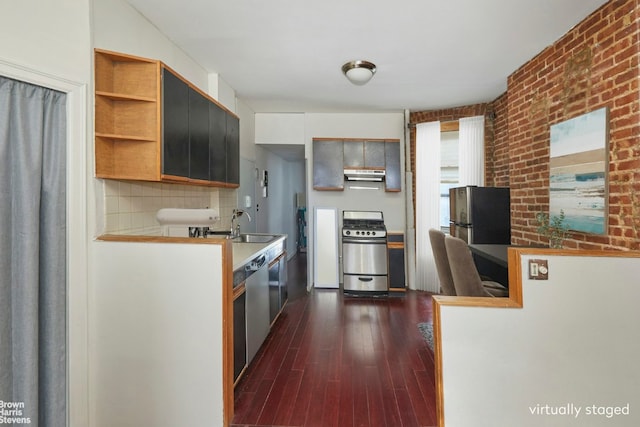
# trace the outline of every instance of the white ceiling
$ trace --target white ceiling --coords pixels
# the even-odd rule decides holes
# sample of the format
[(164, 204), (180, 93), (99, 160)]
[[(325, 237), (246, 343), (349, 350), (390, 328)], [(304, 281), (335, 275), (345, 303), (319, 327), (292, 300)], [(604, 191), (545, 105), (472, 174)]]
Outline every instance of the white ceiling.
[[(506, 79), (514, 71), (560, 37), (607, 0), (255, 0), (126, 0), (207, 71), (217, 73), (236, 91), (236, 95), (255, 112), (363, 112), (418, 111), (448, 108), (492, 101), (506, 90)], [(378, 69), (372, 80), (364, 86), (354, 86), (342, 75), (341, 65), (357, 58), (374, 62)]]

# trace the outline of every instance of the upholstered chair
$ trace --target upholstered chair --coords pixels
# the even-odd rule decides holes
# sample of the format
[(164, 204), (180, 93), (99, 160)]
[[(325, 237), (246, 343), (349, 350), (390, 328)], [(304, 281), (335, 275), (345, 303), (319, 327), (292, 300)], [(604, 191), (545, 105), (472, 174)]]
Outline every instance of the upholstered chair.
[(429, 236), (435, 263), (438, 276), (441, 288), (441, 293), (444, 295), (455, 296), (456, 293), (445, 246), (445, 234), (441, 231), (433, 228), (429, 230)]
[(482, 280), (477, 270), (471, 253), (466, 242), (461, 239), (450, 236), (446, 236), (445, 241), (445, 246), (455, 289), (456, 295), (461, 296), (490, 297), (503, 297), (508, 296), (508, 289), (497, 282)]

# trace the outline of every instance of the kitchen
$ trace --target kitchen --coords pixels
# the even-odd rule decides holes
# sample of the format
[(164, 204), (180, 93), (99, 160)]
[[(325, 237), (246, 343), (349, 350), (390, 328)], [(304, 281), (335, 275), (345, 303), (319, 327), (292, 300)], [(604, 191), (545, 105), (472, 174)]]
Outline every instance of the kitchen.
[[(93, 296), (97, 302), (93, 311), (95, 329), (102, 338), (96, 342), (94, 381), (102, 385), (95, 390), (101, 401), (110, 401), (119, 406), (122, 419), (136, 419), (149, 413), (141, 410), (133, 412), (127, 404), (127, 396), (115, 394), (111, 381), (127, 381), (126, 371), (139, 371), (138, 364), (142, 361), (123, 359), (122, 351), (127, 348), (150, 362), (149, 369), (158, 364), (176, 367), (161, 375), (152, 369), (139, 386), (155, 388), (157, 393), (171, 396), (167, 384), (176, 381), (173, 377), (180, 372), (180, 383), (200, 372), (202, 380), (212, 376), (221, 376), (224, 380), (208, 390), (207, 394), (195, 396), (184, 388), (182, 395), (193, 405), (202, 408), (197, 402), (212, 393), (229, 397), (232, 393), (227, 369), (217, 370), (225, 363), (202, 364), (202, 356), (214, 360), (227, 360), (229, 347), (217, 348), (196, 346), (178, 331), (198, 328), (197, 318), (203, 319), (215, 329), (220, 319), (211, 318), (212, 314), (228, 311), (231, 290), (224, 286), (221, 300), (211, 305), (205, 303), (212, 300), (205, 283), (230, 284), (229, 272), (236, 269), (236, 245), (224, 240), (216, 244), (213, 239), (201, 239), (195, 247), (189, 249), (191, 259), (177, 268), (178, 274), (189, 278), (182, 290), (189, 295), (180, 299), (182, 310), (193, 313), (196, 318), (186, 317), (158, 337), (155, 347), (140, 346), (135, 338), (146, 335), (129, 312), (136, 306), (163, 307), (171, 296), (176, 272), (153, 271), (153, 285), (157, 290), (145, 303), (143, 295), (126, 293), (140, 274), (158, 264), (176, 270), (163, 260), (177, 257), (185, 242), (176, 242), (176, 246), (138, 239), (136, 235), (161, 235), (160, 228), (155, 220), (154, 210), (165, 208), (211, 208), (220, 211), (220, 220), (209, 227), (218, 230), (229, 230), (234, 208), (247, 209), (248, 214), (236, 218), (241, 230), (285, 234), (294, 225), (293, 220), (281, 227), (288, 211), (293, 219), (294, 195), (305, 192), (305, 187), (293, 187), (290, 182), (311, 183), (311, 179), (304, 177), (313, 171), (280, 158), (258, 145), (240, 142), (240, 176), (255, 184), (253, 193), (236, 195), (238, 190), (223, 188), (192, 187), (178, 183), (166, 184), (105, 179), (95, 188), (104, 208), (104, 233), (121, 236), (102, 239), (94, 244), (93, 262), (97, 267)], [(347, 115), (346, 127), (360, 135), (381, 136), (396, 141), (398, 155), (402, 155), (399, 142), (402, 138), (402, 114), (370, 115)], [(366, 190), (347, 188), (342, 198), (351, 197), (350, 203), (360, 203), (359, 207), (380, 205), (370, 196), (374, 194), (394, 201), (384, 207), (401, 208), (387, 213), (400, 231), (403, 227), (402, 216), (404, 199), (401, 191), (387, 192), (379, 185)], [(332, 121), (342, 122), (345, 115), (320, 115), (319, 133), (330, 135), (339, 132), (350, 133), (330, 125)], [(206, 411), (194, 411), (191, 415), (197, 419), (219, 416), (225, 412), (212, 407)], [(97, 415), (100, 420), (114, 419), (98, 404)], [(316, 114), (297, 116), (305, 120), (304, 136)], [(119, 311), (118, 306), (122, 312), (119, 323), (110, 322), (110, 312)], [(216, 343), (231, 331), (220, 326), (222, 336), (210, 336)], [(168, 342), (181, 343), (182, 353), (174, 353)], [(255, 313), (249, 309), (250, 286), (247, 280), (247, 315)], [(191, 370), (186, 371), (174, 364), (186, 360)], [(116, 366), (129, 367), (121, 372), (124, 376), (112, 374)], [(247, 146), (252, 152), (256, 162), (247, 161)], [(150, 311), (148, 315), (150, 321), (164, 322)], [(309, 242), (309, 260), (313, 257), (313, 238)], [(317, 203), (312, 196), (307, 195), (307, 204)], [(298, 172), (299, 179), (291, 179), (291, 171)], [(208, 266), (195, 269), (193, 261)], [(260, 142), (259, 129), (255, 126), (256, 141)], [(362, 130), (354, 130), (354, 123), (361, 123)], [(295, 239), (287, 239), (288, 252)], [(249, 351), (249, 357), (258, 350), (254, 345)], [(329, 203), (336, 207), (341, 202), (334, 200)], [(127, 334), (116, 333), (119, 329), (126, 330)], [(133, 240), (130, 245), (123, 243), (127, 239)], [(212, 255), (216, 261), (206, 262)], [(247, 338), (251, 330), (247, 323)], [(229, 246), (233, 247), (230, 261)], [(155, 348), (151, 354), (144, 350)], [(304, 137), (294, 142), (305, 142)]]
[[(404, 118), (398, 114), (341, 115), (321, 114), (310, 114), (305, 117), (273, 117), (277, 122), (288, 121), (294, 122), (295, 128), (280, 128), (278, 138), (270, 139), (276, 132), (260, 126), (260, 117), (256, 117), (255, 128), (250, 120), (241, 120), (245, 135), (255, 135), (255, 141), (277, 144), (288, 143), (300, 145), (300, 138), (288, 138), (291, 129), (303, 129), (299, 135), (332, 136), (360, 138), (367, 137), (384, 137), (404, 140), (403, 129)], [(67, 48), (59, 47), (50, 51), (61, 53), (61, 57), (68, 58), (63, 65), (60, 61), (51, 61), (51, 52), (47, 52), (48, 44), (36, 49), (40, 54), (38, 59), (25, 58), (24, 54), (17, 52), (10, 56), (20, 62), (26, 62), (55, 74), (62, 75), (79, 82), (91, 82), (90, 61), (86, 58), (91, 48), (84, 34), (89, 31), (87, 22), (86, 26), (79, 25), (70, 27)], [(124, 17), (146, 31), (152, 32), (136, 15), (131, 13), (118, 4), (110, 6), (96, 2), (94, 6), (95, 12), (101, 17), (96, 20), (98, 28), (93, 30), (97, 45), (120, 51), (127, 51), (131, 46), (131, 42), (137, 38), (126, 31), (112, 32), (113, 27), (123, 28), (119, 23)], [(75, 223), (92, 237), (103, 231), (102, 209), (98, 209), (93, 205), (101, 206), (104, 199), (100, 189), (96, 188), (93, 179), (84, 184), (81, 178), (77, 195), (81, 193), (79, 205), (83, 205), (84, 197), (89, 199), (85, 207), (80, 209), (89, 212), (85, 215), (79, 215), (81, 220)], [(81, 330), (74, 335), (73, 346), (72, 359), (82, 361), (83, 347), (83, 335)], [(176, 62), (183, 62), (190, 75), (194, 75), (198, 81), (206, 85), (206, 78), (178, 54), (174, 54)], [(241, 149), (245, 157), (258, 160), (264, 153), (261, 148), (242, 144)], [(393, 212), (384, 212), (390, 229), (402, 229), (404, 225), (403, 217), (396, 217)], [(232, 205), (228, 202), (226, 194), (219, 193), (215, 198), (226, 210), (222, 209), (226, 219), (230, 218)], [(73, 306), (75, 324), (86, 324), (87, 311), (82, 314), (82, 304)], [(84, 401), (88, 395), (86, 387), (81, 380), (78, 387), (85, 392), (78, 393), (75, 385), (72, 393), (76, 401)], [(83, 271), (83, 256), (73, 258), (80, 261), (74, 268), (74, 277), (79, 276), (82, 283)], [(158, 42), (142, 54), (152, 57), (158, 57), (154, 53), (162, 50), (162, 42)], [(242, 117), (253, 117), (248, 108), (239, 101), (236, 109)], [(331, 201), (335, 195), (321, 194), (318, 205), (334, 205)], [(92, 140), (91, 129), (84, 129), (84, 133), (81, 125), (79, 141)], [(82, 17), (89, 14), (88, 10), (65, 12), (80, 15), (72, 17), (79, 22), (86, 22)], [(230, 105), (234, 103), (228, 95), (228, 91), (222, 82), (219, 98), (228, 100)], [(391, 203), (403, 211), (403, 201), (391, 195), (384, 195), (391, 199)], [(93, 249), (93, 243), (87, 242), (81, 237), (79, 247)], [(80, 160), (77, 164), (82, 165), (87, 156), (92, 157), (83, 150), (78, 156)], [(84, 292), (82, 287), (72, 287), (75, 295), (79, 295), (81, 300)], [(307, 151), (310, 137), (305, 136), (302, 141)], [(73, 378), (82, 378), (83, 374), (73, 371)], [(24, 43), (30, 46), (30, 36), (24, 38)], [(361, 208), (347, 203), (350, 209)], [(351, 119), (355, 119), (355, 128), (351, 127)], [(387, 121), (387, 125), (380, 125), (379, 120)], [(23, 33), (18, 29), (12, 28), (18, 35)], [(308, 119), (310, 132), (305, 132)], [(367, 206), (367, 209), (376, 209), (376, 206)], [(362, 205), (367, 205), (367, 200), (362, 200)], [(169, 196), (188, 198), (184, 195)], [(79, 170), (78, 174), (83, 177), (83, 171)], [(271, 166), (262, 169), (273, 170)], [(250, 223), (242, 226), (252, 227)], [(312, 206), (311, 199), (307, 205)], [(90, 423), (80, 423), (85, 426)], [(78, 55), (78, 51), (85, 52)]]
[[(96, 265), (100, 265), (100, 271), (95, 278), (96, 284), (96, 300), (102, 302), (96, 306), (95, 314), (96, 318), (96, 327), (105, 334), (100, 342), (96, 343), (98, 349), (96, 360), (101, 368), (96, 371), (98, 382), (102, 383), (108, 377), (114, 380), (119, 377), (111, 373), (115, 366), (125, 364), (117, 355), (112, 353), (114, 349), (121, 348), (125, 345), (121, 339), (125, 338), (119, 334), (110, 333), (111, 326), (108, 326), (109, 311), (108, 306), (114, 310), (118, 307), (144, 305), (139, 294), (128, 296), (124, 301), (116, 295), (122, 295), (128, 284), (139, 275), (133, 271), (147, 270), (153, 265), (165, 265), (173, 270), (176, 268), (165, 264), (161, 258), (157, 258), (151, 255), (159, 250), (162, 255), (166, 250), (175, 257), (179, 255), (173, 247), (166, 248), (152, 242), (142, 243), (143, 242), (132, 243), (131, 248), (122, 242), (97, 242), (95, 245)], [(149, 198), (153, 201), (157, 196), (162, 204), (165, 197), (161, 196), (166, 190), (170, 191), (165, 200), (170, 203), (185, 203), (182, 207), (199, 207), (187, 204), (200, 200), (205, 203), (210, 203), (211, 192), (219, 198), (213, 201), (225, 200), (225, 196), (233, 190), (225, 189), (210, 190), (192, 189), (186, 186), (175, 185), (167, 186), (163, 184), (146, 183), (116, 182), (106, 179), (103, 184), (107, 190), (109, 199), (104, 203), (108, 206), (117, 206), (116, 211), (107, 215), (119, 215), (117, 209), (121, 206), (135, 206), (140, 202), (145, 207), (145, 199)], [(189, 301), (198, 303), (209, 300), (208, 293), (203, 293), (206, 289), (203, 283), (217, 282), (224, 283), (229, 280), (224, 278), (229, 267), (225, 267), (228, 257), (224, 252), (229, 245), (225, 243), (221, 248), (222, 252), (214, 256), (221, 264), (203, 261), (212, 256), (209, 251), (214, 249), (208, 244), (201, 244), (200, 241), (209, 240), (213, 243), (213, 239), (199, 239), (198, 248), (188, 250), (191, 254), (189, 262), (180, 266), (180, 270), (191, 279), (187, 280), (188, 286), (182, 290), (189, 293), (189, 297), (180, 299), (181, 303), (186, 305), (181, 307), (186, 311), (196, 313), (202, 313), (202, 306), (198, 305), (194, 306)], [(267, 166), (270, 170), (266, 198), (260, 190), (260, 179), (257, 180), (258, 184), (255, 199), (252, 198), (249, 209), (255, 204), (256, 208), (264, 206), (265, 202), (280, 197), (290, 203), (289, 209), (293, 210), (293, 197), (282, 196), (281, 190), (284, 186), (285, 174), (278, 174), (283, 168), (279, 168), (274, 158), (269, 151), (265, 150), (261, 159), (270, 159), (271, 164)], [(346, 188), (341, 200), (350, 197), (354, 207), (361, 208), (365, 206), (373, 208), (380, 205), (375, 200), (371, 200), (372, 193), (390, 200), (394, 200), (398, 203), (403, 203), (403, 199), (398, 192), (387, 193), (381, 184), (363, 183), (358, 186), (374, 185), (371, 190), (366, 190)], [(171, 282), (175, 281), (175, 274), (158, 270), (154, 272), (154, 286), (158, 290), (151, 299), (146, 302), (153, 306), (158, 305), (162, 306), (171, 293)], [(221, 357), (215, 349), (194, 347), (189, 341), (183, 342), (187, 337), (175, 336), (176, 332), (187, 327), (189, 318), (186, 318), (166, 332), (174, 336), (176, 342), (180, 342), (183, 350), (192, 349), (199, 354), (218, 354), (212, 359), (217, 359)], [(211, 226), (220, 230), (228, 230), (231, 222), (229, 217), (224, 218), (225, 212), (233, 211), (235, 200), (231, 196), (231, 204), (223, 206), (220, 203), (220, 223)], [(119, 401), (122, 405), (127, 400), (126, 396), (118, 397), (112, 394), (113, 388), (102, 386), (98, 392), (102, 399), (113, 401)], [(260, 211), (255, 215), (242, 216), (238, 218), (241, 230), (245, 232), (250, 231), (251, 224), (259, 221), (256, 217), (263, 215)], [(136, 340), (126, 339), (131, 343), (128, 347), (137, 349), (135, 354), (146, 355), (147, 359), (156, 360), (153, 354), (143, 351), (144, 347), (133, 344)], [(391, 223), (403, 219), (392, 211), (387, 211), (388, 205), (395, 206), (391, 203), (387, 203), (385, 209), (387, 216), (392, 218)], [(134, 419), (143, 412), (134, 413), (122, 407), (122, 417)], [(144, 251), (144, 257), (134, 264), (121, 264), (135, 258), (136, 251)], [(155, 226), (154, 230), (141, 233), (137, 230), (119, 233), (116, 229), (112, 234), (146, 234), (152, 233), (159, 227)], [(191, 378), (195, 373), (180, 369), (175, 372), (181, 372), (185, 378)], [(210, 313), (219, 313), (224, 310), (224, 306), (210, 307)], [(371, 133), (371, 120), (365, 116), (366, 120), (362, 120), (363, 129), (366, 125)], [(163, 384), (159, 384), (154, 381), (154, 387), (160, 394), (164, 389)], [(157, 348), (158, 352), (154, 354), (166, 354), (169, 349), (163, 347)], [(193, 359), (189, 364), (195, 369), (202, 364)], [(207, 264), (207, 268), (196, 268), (193, 263), (195, 259), (195, 266), (199, 263)], [(192, 396), (189, 400), (195, 406), (198, 400), (197, 396)], [(171, 354), (171, 360), (183, 360), (176, 354)], [(107, 413), (100, 411), (99, 418), (108, 417)], [(203, 378), (216, 374), (208, 370)], [(235, 256), (233, 262), (233, 270), (237, 269)], [(213, 319), (207, 316), (208, 322), (218, 323)], [(136, 330), (125, 326), (125, 330), (132, 332)], [(253, 170), (248, 170), (248, 174), (255, 176)], [(261, 172), (257, 172), (257, 178), (264, 176)], [(191, 299), (196, 295), (200, 295), (202, 298)], [(121, 320), (126, 323), (126, 316), (122, 316)], [(132, 196), (122, 196), (123, 191)], [(245, 197), (239, 197), (240, 202), (244, 202)], [(118, 283), (117, 288), (109, 283)], [(181, 249), (184, 244), (177, 243)], [(198, 413), (202, 416), (213, 415)], [(223, 295), (223, 301), (229, 298)], [(192, 324), (191, 328), (195, 328), (197, 324)], [(336, 200), (328, 203), (337, 204)], [(385, 216), (385, 223), (390, 224)], [(359, 193), (367, 194), (358, 197)], [(123, 202), (122, 198), (130, 197)], [(131, 238), (123, 235), (123, 239)], [(168, 296), (162, 297), (166, 291)], [(158, 345), (162, 345), (162, 341), (158, 341)], [(199, 416), (194, 411), (193, 416)], [(277, 205), (275, 212), (279, 212)], [(160, 363), (162, 357), (156, 361)], [(217, 365), (212, 363), (211, 368)], [(160, 289), (165, 290), (159, 294)], [(131, 369), (136, 370), (132, 364)], [(290, 176), (285, 177), (290, 181)], [(167, 281), (172, 276), (174, 279)], [(257, 146), (256, 151), (261, 150)], [(156, 321), (162, 321), (158, 317)], [(248, 221), (249, 216), (253, 219)], [(153, 191), (159, 192), (155, 195)], [(334, 192), (330, 194), (335, 197)], [(147, 191), (152, 193), (147, 195)], [(277, 231), (269, 230), (273, 233)], [(151, 383), (146, 383), (148, 387)], [(289, 195), (293, 196), (293, 192)], [(209, 206), (217, 206), (213, 204)]]

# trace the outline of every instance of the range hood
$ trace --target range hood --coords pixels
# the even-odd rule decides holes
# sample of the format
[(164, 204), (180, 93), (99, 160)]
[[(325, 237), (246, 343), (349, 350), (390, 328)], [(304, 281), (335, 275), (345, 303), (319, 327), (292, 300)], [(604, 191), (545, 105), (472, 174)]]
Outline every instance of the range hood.
[(384, 180), (385, 174), (385, 170), (361, 169), (344, 169), (344, 175), (346, 180), (351, 181), (367, 181), (380, 182)]

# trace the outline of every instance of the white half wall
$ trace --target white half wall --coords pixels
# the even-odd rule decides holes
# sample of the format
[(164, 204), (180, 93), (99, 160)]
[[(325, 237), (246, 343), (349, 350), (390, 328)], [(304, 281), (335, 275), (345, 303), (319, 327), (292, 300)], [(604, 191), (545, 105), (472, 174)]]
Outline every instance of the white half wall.
[[(542, 255), (521, 256), (523, 308), (504, 308), (441, 306), (442, 380), (444, 396), (444, 422), (447, 427), (473, 427), (606, 426), (640, 426), (640, 311), (637, 306), (640, 299), (640, 258)], [(531, 258), (548, 260), (549, 280), (528, 280), (528, 263)]]
[(127, 427), (223, 426), (223, 313), (222, 290), (223, 279), (222, 246), (213, 244), (111, 242), (96, 241), (93, 250), (94, 271), (91, 298), (94, 302), (92, 346), (94, 350), (92, 363), (93, 427)]

